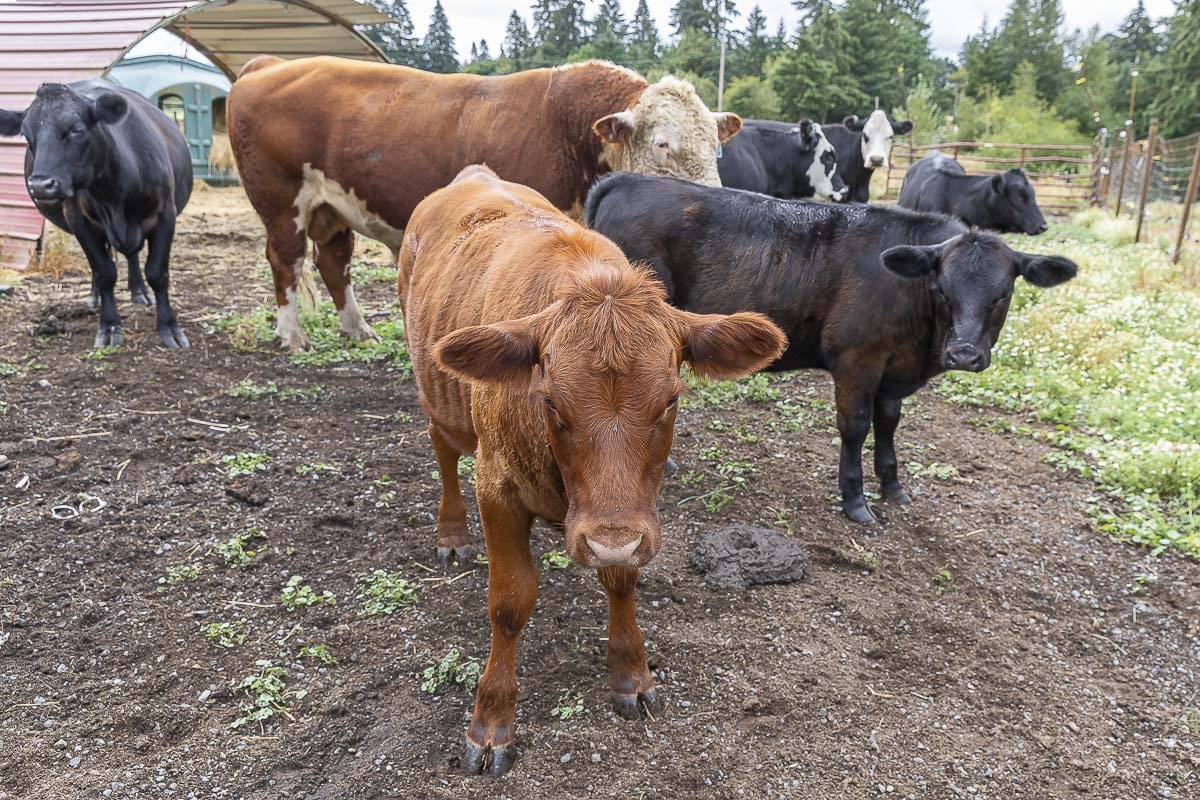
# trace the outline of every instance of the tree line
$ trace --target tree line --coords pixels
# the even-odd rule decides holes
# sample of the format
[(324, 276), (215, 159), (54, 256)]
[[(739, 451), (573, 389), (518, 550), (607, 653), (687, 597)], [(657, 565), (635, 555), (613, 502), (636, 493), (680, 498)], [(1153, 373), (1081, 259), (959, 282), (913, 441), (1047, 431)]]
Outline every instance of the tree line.
[(529, 20), (513, 9), (501, 38), (470, 43), (467, 62), (459, 62), (451, 24), (440, 0), (435, 5), (426, 35), (417, 38), (405, 0), (369, 0), (396, 22), (364, 29), (394, 62), (442, 73), (462, 71), (490, 75), (600, 58), (633, 68), (652, 80), (667, 72), (690, 80), (710, 107), (716, 107), (721, 39), (727, 41), (724, 107), (747, 117), (794, 120), (804, 117), (829, 122), (879, 107), (914, 119), (919, 140), (974, 139), (1058, 142), (1088, 141), (1102, 127), (1115, 130), (1131, 119), (1138, 135), (1144, 135), (1150, 117), (1159, 117), (1164, 135), (1179, 136), (1200, 129), (1200, 0), (1177, 0), (1174, 13), (1155, 21), (1140, 0), (1114, 33), (1066, 29), (1061, 0), (1012, 0), (1003, 18), (992, 27), (987, 23), (966, 39), (956, 59), (940, 58), (932, 51), (927, 0), (792, 0), (800, 19), (790, 31), (780, 19), (774, 29), (758, 5), (743, 14), (734, 0), (678, 0), (669, 13), (669, 37), (663, 38), (645, 0), (640, 0), (632, 18), (626, 18), (618, 0), (601, 0), (594, 16), (588, 17), (584, 0), (534, 0)]

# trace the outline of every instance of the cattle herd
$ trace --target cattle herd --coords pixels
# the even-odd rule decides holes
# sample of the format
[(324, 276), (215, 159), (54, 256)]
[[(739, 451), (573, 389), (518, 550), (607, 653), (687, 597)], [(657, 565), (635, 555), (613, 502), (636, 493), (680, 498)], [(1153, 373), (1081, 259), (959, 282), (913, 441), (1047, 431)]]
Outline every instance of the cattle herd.
[[(668, 76), (652, 84), (627, 69), (597, 61), (494, 77), (438, 75), (401, 67), (325, 57), (290, 61), (262, 55), (243, 68), (228, 97), (229, 132), (243, 187), (264, 224), (277, 304), (277, 335), (289, 349), (308, 346), (296, 304), (309, 250), (337, 309), (342, 334), (361, 341), (375, 336), (355, 301), (350, 270), (355, 234), (382, 241), (399, 261), (399, 305), (441, 482), (436, 551), (445, 566), (473, 555), (456, 463), (461, 455), (476, 457), (476, 494), (488, 554), (491, 649), (466, 737), (468, 769), (502, 775), (513, 763), (517, 641), (536, 603), (538, 576), (530, 548), (530, 526), (538, 518), (560, 526), (573, 561), (596, 570), (609, 599), (608, 663), (614, 708), (635, 719), (658, 702), (633, 606), (638, 572), (662, 547), (656, 500), (670, 452), (684, 365), (695, 375), (726, 380), (756, 371), (820, 368), (833, 374), (841, 451), (838, 475), (844, 513), (858, 523), (874, 522), (864, 491), (862, 447), (873, 424), (875, 469), (885, 502), (907, 503), (893, 444), (903, 401), (941, 371), (987, 369), (1018, 278), (1044, 288), (1072, 279), (1077, 267), (1066, 258), (1019, 253), (992, 231), (1038, 234), (1047, 228), (1023, 172), (968, 177), (956, 162), (934, 153), (908, 170), (898, 208), (867, 204), (872, 170), (887, 166), (892, 137), (912, 129), (880, 111), (836, 125), (750, 121), (708, 110), (689, 84)], [(27, 111), (0, 111), (0, 136), (25, 136), (27, 189), (44, 216), (77, 238), (91, 266), (100, 347), (122, 344), (113, 250), (127, 257), (132, 301), (149, 304), (137, 257), (147, 242), (146, 274), (157, 308), (157, 333), (166, 348), (189, 347), (168, 300), (168, 261), (175, 225), (193, 186), (188, 148), (175, 124), (137, 95), (101, 81), (43, 85)]]

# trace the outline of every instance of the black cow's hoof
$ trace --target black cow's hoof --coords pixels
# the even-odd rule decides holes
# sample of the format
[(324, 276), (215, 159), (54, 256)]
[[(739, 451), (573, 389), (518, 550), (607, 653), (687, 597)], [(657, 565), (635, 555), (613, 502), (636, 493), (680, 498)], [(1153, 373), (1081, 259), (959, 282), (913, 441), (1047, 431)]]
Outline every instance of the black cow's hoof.
[(863, 501), (853, 505), (843, 505), (843, 513), (851, 520), (857, 523), (865, 525), (873, 525), (878, 521)]
[(158, 331), (161, 343), (166, 349), (186, 349), (190, 347), (190, 343), (187, 338), (183, 330), (176, 325), (160, 328)]
[(439, 546), (437, 549), (437, 556), (440, 566), (445, 570), (451, 570), (454, 560), (457, 560), (460, 566), (465, 568), (472, 563), (475, 556), (475, 550), (472, 545), (468, 544), (455, 547), (445, 547)]
[(130, 288), (131, 302), (137, 305), (144, 305), (148, 306), (153, 304), (153, 301), (146, 286), (139, 286)]
[(620, 716), (628, 720), (639, 720), (647, 717), (652, 718), (661, 711), (661, 704), (655, 687), (652, 687), (645, 692), (636, 694), (612, 694), (612, 703), (614, 711)]
[(110, 327), (101, 325), (97, 332), (94, 343), (94, 348), (99, 349), (106, 347), (116, 347), (122, 345), (124, 342), (123, 330), (119, 325)]
[(514, 743), (497, 747), (477, 746), (468, 739), (466, 743), (465, 768), (467, 773), (472, 775), (487, 774), (493, 777), (501, 777), (511, 769), (516, 754)]
[(87, 309), (92, 312), (96, 312), (100, 305), (99, 292), (92, 291), (89, 294), (86, 304)]
[(883, 497), (885, 501), (902, 505), (907, 505), (911, 503), (912, 499), (905, 489), (901, 486), (898, 486), (893, 489), (885, 489), (883, 492)]
[(678, 473), (678, 464), (669, 456), (668, 456), (664, 465), (663, 474), (662, 476), (664, 480), (672, 477)]

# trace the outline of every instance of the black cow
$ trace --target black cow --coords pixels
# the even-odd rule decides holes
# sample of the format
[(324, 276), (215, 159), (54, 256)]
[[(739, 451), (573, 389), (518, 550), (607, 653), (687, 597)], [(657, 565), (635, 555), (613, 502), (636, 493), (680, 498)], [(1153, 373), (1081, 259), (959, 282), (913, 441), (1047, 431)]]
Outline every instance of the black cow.
[(1017, 276), (1044, 288), (1072, 279), (1077, 265), (1057, 256), (1033, 256), (1011, 250), (1000, 237), (968, 227), (953, 218), (889, 207), (787, 201), (736, 190), (706, 187), (678, 180), (620, 173), (593, 187), (584, 207), (587, 224), (616, 242), (630, 259), (648, 262), (663, 282), (674, 305), (700, 314), (754, 310), (768, 315), (788, 336), (788, 348), (770, 370), (817, 368), (833, 373), (841, 447), (839, 478), (845, 515), (862, 524), (874, 519), (864, 500), (861, 451), (873, 419), (875, 427), (875, 469), (886, 499), (906, 504), (910, 499), (899, 482), (894, 442), (903, 400), (946, 369), (978, 372), (989, 366), (992, 348), (1004, 323)]
[(910, 167), (905, 177), (898, 200), (899, 205), (919, 211), (930, 211), (956, 216), (970, 225), (1002, 232), (1037, 235), (1047, 230), (1047, 224), (1037, 204), (1034, 191), (1023, 170), (1018, 168), (990, 176), (969, 176), (958, 162), (934, 151)]
[(187, 144), (176, 124), (138, 94), (95, 78), (71, 84), (42, 84), (31, 107), (22, 112), (0, 110), (0, 136), (24, 135), (29, 145), (24, 162), (27, 191), (43, 215), (60, 228), (73, 234), (86, 254), (93, 276), (93, 296), (99, 296), (99, 326), (94, 346), (120, 345), (124, 339), (113, 290), (118, 273), (111, 251), (122, 253), (129, 261), (129, 288), (135, 302), (149, 303), (136, 260), (144, 242), (149, 242), (145, 276), (155, 293), (157, 329), (162, 344), (171, 349), (189, 346), (168, 299), (168, 262), (177, 217), (189, 199), (194, 178)]
[(823, 126), (824, 133), (835, 149), (839, 173), (848, 190), (849, 201), (865, 203), (869, 201), (870, 182), (875, 168), (886, 168), (894, 135), (909, 133), (913, 127), (911, 121), (890, 121), (883, 110), (874, 110), (865, 120), (854, 116), (846, 117), (841, 124), (828, 124)]
[(807, 119), (793, 125), (774, 121), (744, 120), (739, 135), (723, 144), (723, 156), (717, 161), (722, 186), (758, 192), (776, 197), (793, 199), (812, 198), (841, 201), (847, 192), (838, 174), (835, 151), (823, 134), (821, 126)]

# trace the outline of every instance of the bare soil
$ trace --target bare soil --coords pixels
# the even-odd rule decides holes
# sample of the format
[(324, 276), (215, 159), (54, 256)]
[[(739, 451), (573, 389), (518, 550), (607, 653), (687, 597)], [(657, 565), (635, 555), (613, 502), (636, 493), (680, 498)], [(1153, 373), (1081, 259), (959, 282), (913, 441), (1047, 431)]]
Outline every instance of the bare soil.
[[(468, 691), (421, 692), (421, 672), (453, 647), (482, 660), (487, 656), (486, 566), (447, 576), (435, 569), (436, 468), (413, 383), (374, 364), (298, 368), (271, 345), (244, 352), (210, 327), (219, 314), (269, 302), (261, 227), (237, 189), (199, 193), (181, 222), (171, 273), (175, 304), (194, 347), (183, 353), (158, 348), (151, 310), (121, 301), (128, 343), (116, 356), (88, 359), (96, 319), (84, 310), (87, 273), (29, 277), (0, 306), (0, 361), (19, 368), (0, 380), (0, 453), (9, 457), (0, 485), (0, 798), (196, 797), (247, 798), (742, 798), (1199, 798), (1200, 565), (1169, 553), (1157, 558), (1094, 533), (1084, 509), (1092, 487), (1045, 462), (1046, 446), (977, 424), (996, 415), (952, 407), (927, 390), (908, 404), (899, 437), (901, 460), (927, 466), (906, 480), (915, 502), (906, 508), (874, 503), (883, 523), (868, 531), (835, 512), (836, 447), (828, 376), (806, 372), (770, 384), (798, 413), (747, 399), (683, 410), (675, 453), (682, 469), (661, 491), (664, 551), (643, 573), (638, 608), (666, 709), (654, 720), (628, 723), (607, 709), (604, 596), (592, 573), (543, 568), (540, 599), (520, 652), (519, 761), (500, 781), (461, 775), (461, 738), (473, 699)], [(734, 522), (789, 528), (810, 554), (808, 576), (800, 583), (730, 592), (707, 590), (687, 560), (703, 532)], [(308, 691), (277, 724), (231, 729), (244, 699), (233, 689), (258, 658), (286, 667), (289, 689)], [(421, 601), (388, 617), (362, 617), (361, 580), (377, 568), (396, 570), (421, 585)], [(254, 526), (267, 534), (261, 553), (246, 567), (227, 566), (211, 547)], [(337, 605), (287, 611), (279, 592), (291, 574), (338, 597)], [(235, 619), (245, 622), (246, 644), (224, 650), (205, 640), (203, 625)], [(725, 483), (739, 460), (754, 469), (724, 508), (695, 498)], [(394, 313), (394, 285), (363, 284), (359, 301), (376, 314)], [(267, 470), (229, 479), (223, 455), (269, 453)], [(564, 722), (552, 715), (564, 691), (581, 694), (585, 712)], [(280, 391), (257, 401), (225, 394), (246, 378)], [(166, 584), (169, 565), (200, 563), (196, 580)], [(297, 658), (299, 647), (325, 643), (337, 665)], [(540, 553), (562, 545), (556, 531), (540, 526), (533, 535)], [(82, 494), (89, 495), (82, 515), (59, 521)], [(34, 337), (52, 313), (62, 334)]]

